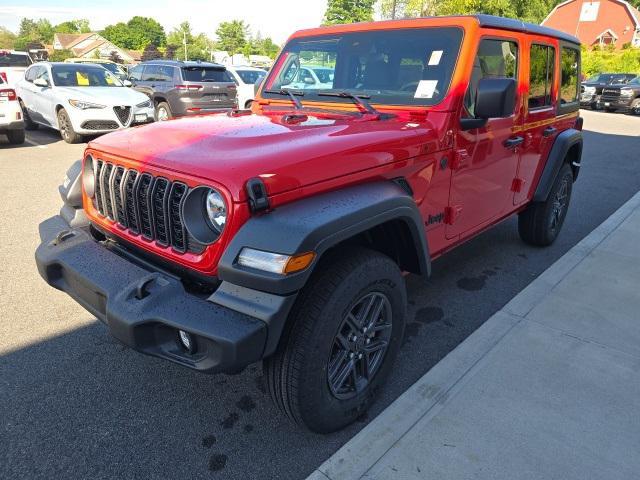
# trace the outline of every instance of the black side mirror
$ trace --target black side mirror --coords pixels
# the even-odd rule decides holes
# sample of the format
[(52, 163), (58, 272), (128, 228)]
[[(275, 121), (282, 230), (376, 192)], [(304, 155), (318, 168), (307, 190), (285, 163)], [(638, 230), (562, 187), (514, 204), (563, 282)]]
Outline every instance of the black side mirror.
[(505, 118), (511, 116), (514, 111), (516, 95), (516, 80), (509, 78), (483, 78), (478, 83), (474, 105), (474, 109), (475, 117), (461, 119), (461, 128), (464, 130), (479, 128), (485, 125), (488, 119), (493, 118)]

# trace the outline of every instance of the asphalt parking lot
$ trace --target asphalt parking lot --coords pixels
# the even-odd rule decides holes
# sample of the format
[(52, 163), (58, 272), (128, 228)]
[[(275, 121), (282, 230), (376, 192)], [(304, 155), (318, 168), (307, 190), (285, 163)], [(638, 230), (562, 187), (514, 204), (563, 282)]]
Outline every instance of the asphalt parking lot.
[(110, 338), (104, 326), (64, 294), (48, 287), (37, 274), (33, 254), (38, 242), (38, 222), (58, 212), (60, 204), (57, 188), (68, 166), (82, 155), (83, 145), (67, 145), (52, 131), (29, 132), (26, 145), (11, 148), (0, 135), (0, 191), (4, 195), (0, 207), (0, 406), (0, 478), (152, 478), (303, 479), (369, 421), (557, 259), (640, 189), (640, 117), (586, 111), (583, 165), (562, 235), (550, 249), (527, 247), (519, 239), (514, 218), (503, 223), (435, 262), (432, 279), (425, 285), (410, 277), (410, 309), (406, 340), (387, 388), (366, 419), (336, 434), (322, 436), (301, 431), (277, 412), (265, 394), (260, 364), (234, 376), (205, 376), (131, 351)]

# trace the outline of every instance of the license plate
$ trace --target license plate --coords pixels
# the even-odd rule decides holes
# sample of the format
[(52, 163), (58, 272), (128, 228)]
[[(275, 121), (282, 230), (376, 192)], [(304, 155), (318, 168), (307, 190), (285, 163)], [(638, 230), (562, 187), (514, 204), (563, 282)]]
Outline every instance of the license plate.
[(604, 103), (605, 107), (609, 107), (611, 105), (610, 102), (606, 102)]
[(147, 115), (145, 114), (136, 114), (135, 117), (135, 121), (139, 122), (142, 121), (146, 121), (147, 119)]

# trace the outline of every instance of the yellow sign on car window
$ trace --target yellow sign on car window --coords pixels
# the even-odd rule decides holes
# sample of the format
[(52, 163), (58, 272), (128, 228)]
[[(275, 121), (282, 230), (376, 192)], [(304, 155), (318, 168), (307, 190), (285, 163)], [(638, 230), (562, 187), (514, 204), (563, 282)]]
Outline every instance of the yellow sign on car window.
[(85, 73), (80, 71), (76, 72), (77, 81), (77, 85), (80, 86), (89, 86), (90, 84), (88, 74)]

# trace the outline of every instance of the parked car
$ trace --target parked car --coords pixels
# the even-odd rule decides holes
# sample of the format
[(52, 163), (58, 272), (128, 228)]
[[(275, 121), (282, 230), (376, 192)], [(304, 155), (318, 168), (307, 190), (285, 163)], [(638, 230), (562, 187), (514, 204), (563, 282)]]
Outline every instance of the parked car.
[(27, 52), (23, 52), (10, 50), (0, 50), (0, 78), (2, 78), (6, 84), (12, 87), (21, 79), (22, 79), (27, 68), (33, 63), (31, 58)]
[(317, 66), (302, 66), (292, 75), (292, 79), (286, 79), (286, 84), (282, 86), (285, 88), (300, 89), (304, 89), (333, 88), (334, 72), (333, 68)]
[(581, 84), (581, 90), (580, 103), (581, 107), (588, 107), (592, 109), (603, 109), (601, 98), (603, 88), (609, 85), (620, 84), (625, 84), (637, 76), (636, 74), (628, 73), (600, 73), (589, 78)]
[(264, 70), (259, 68), (248, 66), (227, 66), (226, 68), (228, 73), (232, 76), (237, 86), (238, 106), (241, 108), (249, 109), (254, 99), (255, 93), (255, 85), (263, 80), (266, 76), (267, 72)]
[(640, 75), (624, 84), (616, 84), (607, 86), (602, 89), (601, 101), (606, 111), (610, 112), (623, 111), (636, 114), (640, 114)]
[(25, 128), (21, 110), (18, 102), (16, 93), (14, 89), (9, 87), (4, 78), (0, 76), (0, 134), (6, 135), (10, 144), (22, 144), (25, 140)]
[(41, 62), (30, 66), (23, 79), (17, 83), (17, 92), (24, 116), (27, 129), (34, 129), (41, 125), (59, 130), (63, 139), (69, 143), (76, 143), (83, 140), (83, 135), (94, 135), (153, 121), (153, 108), (150, 100), (143, 94), (132, 89), (124, 87), (123, 83), (110, 72), (103, 67), (93, 64), (59, 63)]
[[(62, 190), (67, 217), (86, 218), (85, 224), (72, 227), (64, 217), (55, 216), (40, 225), (42, 241), (35, 254), (39, 272), (50, 285), (64, 291), (108, 325), (112, 334), (131, 348), (203, 372), (235, 372), (264, 359), (265, 384), (276, 405), (294, 421), (320, 433), (340, 429), (365, 413), (383, 386), (402, 343), (406, 320), (407, 296), (403, 271), (428, 279), (432, 260), (513, 215), (518, 215), (518, 232), (525, 243), (547, 247), (558, 238), (568, 211), (574, 183), (579, 174), (583, 142), (579, 112), (580, 40), (566, 33), (511, 19), (477, 15), (338, 25), (301, 31), (292, 34), (261, 87), (252, 110), (154, 124), (137, 131), (121, 131), (91, 142)], [(305, 58), (332, 59), (336, 74), (330, 88), (286, 89)]]
[(182, 116), (224, 112), (238, 107), (237, 90), (235, 82), (224, 66), (214, 63), (202, 62), (163, 60), (154, 60), (139, 64), (129, 70), (129, 78), (135, 89), (147, 95), (153, 101), (156, 120), (163, 121)]
[(128, 76), (127, 72), (123, 66), (110, 60), (106, 59), (98, 59), (76, 58), (70, 58), (65, 60), (65, 63), (70, 63), (93, 64), (100, 65), (108, 70), (117, 77), (121, 81), (126, 81)]

